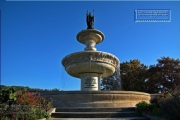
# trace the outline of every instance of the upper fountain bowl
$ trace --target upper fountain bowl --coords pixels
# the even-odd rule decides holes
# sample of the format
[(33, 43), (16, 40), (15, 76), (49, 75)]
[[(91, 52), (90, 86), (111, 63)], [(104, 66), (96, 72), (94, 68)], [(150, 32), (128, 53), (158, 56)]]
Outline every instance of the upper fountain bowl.
[(85, 51), (96, 51), (95, 45), (103, 41), (104, 39), (104, 35), (101, 31), (93, 29), (88, 29), (86, 30), (82, 30), (82, 31), (78, 33), (76, 37), (79, 42), (86, 45)]
[(87, 73), (95, 73), (100, 74), (101, 78), (107, 77), (113, 74), (114, 73), (116, 68), (119, 63), (119, 61), (117, 57), (111, 54), (106, 52), (94, 51), (86, 51), (82, 52), (79, 52), (73, 53), (67, 56), (62, 60), (62, 64), (69, 75), (70, 74), (72, 76), (79, 78), (80, 78), (80, 74)]
[(85, 30), (82, 30), (82, 31), (78, 33), (76, 37), (79, 42), (83, 44), (86, 44), (87, 40), (92, 40), (97, 44), (103, 41), (104, 39), (104, 35), (101, 31), (94, 29), (89, 29)]

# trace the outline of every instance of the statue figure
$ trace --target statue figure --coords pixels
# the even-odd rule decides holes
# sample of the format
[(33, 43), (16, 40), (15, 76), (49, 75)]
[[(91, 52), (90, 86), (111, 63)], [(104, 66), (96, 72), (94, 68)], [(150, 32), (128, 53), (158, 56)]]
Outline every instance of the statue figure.
[(90, 12), (89, 14), (87, 10), (86, 16), (87, 28), (88, 29), (94, 29), (94, 15)]

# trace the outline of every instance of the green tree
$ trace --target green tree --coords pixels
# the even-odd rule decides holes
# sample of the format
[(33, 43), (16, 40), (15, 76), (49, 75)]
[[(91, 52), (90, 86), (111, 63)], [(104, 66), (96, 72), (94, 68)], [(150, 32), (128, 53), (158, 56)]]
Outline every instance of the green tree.
[(104, 90), (119, 90), (124, 89), (122, 90), (139, 91), (145, 91), (145, 81), (147, 78), (147, 74), (148, 67), (146, 65), (142, 64), (141, 64), (139, 60), (131, 60), (128, 62), (124, 62), (120, 64), (121, 65), (116, 68), (120, 68), (120, 70), (116, 70), (114, 74), (106, 78), (103, 78), (101, 83)]
[(123, 90), (134, 91), (141, 91), (145, 92), (146, 90), (146, 81), (148, 77), (147, 73), (148, 69), (148, 66), (147, 66), (143, 64), (138, 60), (134, 59), (136, 60), (130, 60), (128, 63), (127, 61), (122, 63), (121, 66), (121, 72), (122, 86)]

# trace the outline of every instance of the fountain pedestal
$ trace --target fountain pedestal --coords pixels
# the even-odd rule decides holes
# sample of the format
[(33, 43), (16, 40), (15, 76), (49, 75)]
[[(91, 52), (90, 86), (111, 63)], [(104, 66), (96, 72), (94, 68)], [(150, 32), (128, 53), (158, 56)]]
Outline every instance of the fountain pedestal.
[(100, 90), (100, 76), (102, 75), (95, 73), (83, 73), (85, 74), (80, 74), (81, 82), (81, 90), (84, 91), (96, 91)]

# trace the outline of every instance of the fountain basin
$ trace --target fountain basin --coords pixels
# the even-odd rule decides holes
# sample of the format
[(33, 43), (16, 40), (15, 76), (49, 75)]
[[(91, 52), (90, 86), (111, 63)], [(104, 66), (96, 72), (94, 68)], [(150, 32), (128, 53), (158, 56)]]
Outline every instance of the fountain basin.
[(52, 98), (55, 100), (54, 103), (54, 107), (82, 107), (107, 108), (111, 107), (116, 108), (131, 107), (135, 107), (137, 103), (141, 102), (142, 101), (146, 101), (148, 104), (150, 101), (150, 94), (142, 92), (130, 91), (59, 91), (55, 92), (47, 92), (41, 93), (42, 96), (48, 98)]
[(116, 68), (116, 67), (119, 63), (119, 61), (117, 57), (111, 54), (106, 52), (96, 51), (82, 51), (84, 52), (79, 52), (73, 53), (63, 58), (62, 63), (66, 70), (68, 74), (74, 77), (80, 78), (80, 75), (86, 73), (94, 73), (99, 74), (101, 78), (107, 77), (113, 74)]

